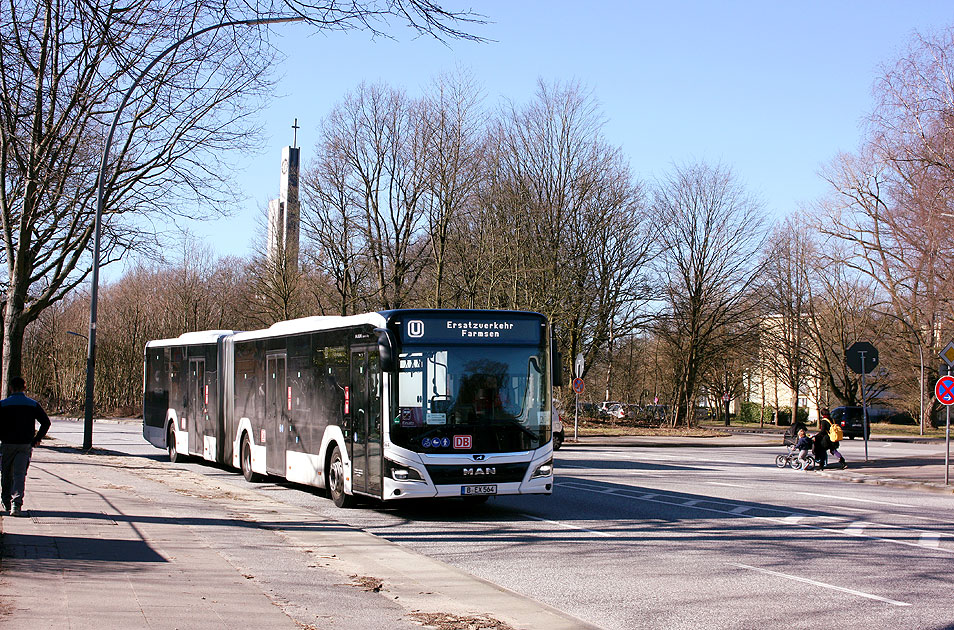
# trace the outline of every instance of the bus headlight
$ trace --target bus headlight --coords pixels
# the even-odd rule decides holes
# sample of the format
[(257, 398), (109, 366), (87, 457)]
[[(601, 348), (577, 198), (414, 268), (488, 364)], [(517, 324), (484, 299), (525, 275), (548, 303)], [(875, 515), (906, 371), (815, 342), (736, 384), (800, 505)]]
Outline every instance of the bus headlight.
[(396, 481), (423, 481), (423, 477), (419, 471), (412, 467), (394, 462), (385, 458), (385, 476), (390, 477)]
[(537, 467), (531, 476), (531, 480), (532, 479), (551, 476), (553, 473), (553, 467), (552, 460), (550, 460), (545, 463)]

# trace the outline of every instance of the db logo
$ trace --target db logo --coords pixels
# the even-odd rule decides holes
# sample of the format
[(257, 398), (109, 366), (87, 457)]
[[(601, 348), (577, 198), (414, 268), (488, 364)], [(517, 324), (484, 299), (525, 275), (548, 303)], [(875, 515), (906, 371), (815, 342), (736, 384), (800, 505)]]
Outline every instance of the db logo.
[(453, 449), (468, 449), (472, 448), (472, 436), (468, 435), (460, 435), (454, 436), (454, 440)]

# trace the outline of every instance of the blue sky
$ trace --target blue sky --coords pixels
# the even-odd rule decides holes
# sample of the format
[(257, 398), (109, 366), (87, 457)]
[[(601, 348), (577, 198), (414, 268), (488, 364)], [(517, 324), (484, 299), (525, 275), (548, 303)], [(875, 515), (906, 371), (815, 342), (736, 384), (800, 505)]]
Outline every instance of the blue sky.
[(467, 68), (482, 87), (490, 109), (507, 98), (519, 104), (532, 98), (538, 79), (580, 82), (591, 91), (607, 120), (604, 130), (607, 140), (621, 147), (637, 177), (650, 183), (673, 165), (701, 160), (728, 165), (747, 189), (761, 197), (772, 216), (784, 217), (827, 192), (817, 171), (840, 151), (854, 151), (861, 139), (863, 119), (872, 108), (872, 84), (881, 67), (902, 53), (914, 31), (933, 32), (954, 24), (954, 4), (949, 1), (753, 2), (597, 2), (525, 0), (492, 0), (473, 4), (444, 0), (447, 7), (471, 7), (494, 23), (474, 27), (472, 32), (495, 41), (485, 43), (451, 42), (448, 47), (399, 27), (390, 30), (397, 40), (375, 39), (362, 32), (311, 35), (300, 25), (278, 25), (274, 40), (288, 57), (280, 69), (283, 78), (263, 119), (268, 139), (257, 155), (248, 156), (237, 179), (248, 200), (242, 210), (227, 220), (187, 225), (194, 235), (207, 240), (218, 255), (247, 256), (257, 245), (267, 201), (278, 196), (281, 148), (291, 143), (291, 124), (297, 117), (303, 166), (311, 161), (321, 120), (342, 97), (362, 81), (383, 81), (418, 96), (434, 75), (460, 67)]

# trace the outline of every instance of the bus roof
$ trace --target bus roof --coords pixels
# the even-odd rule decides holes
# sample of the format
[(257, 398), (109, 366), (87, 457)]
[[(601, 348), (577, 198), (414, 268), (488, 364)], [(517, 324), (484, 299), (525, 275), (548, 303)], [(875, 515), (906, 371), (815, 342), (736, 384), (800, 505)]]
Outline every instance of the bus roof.
[(305, 333), (314, 331), (327, 330), (363, 325), (369, 325), (377, 328), (382, 327), (386, 324), (385, 318), (379, 313), (373, 312), (358, 315), (344, 316), (314, 316), (278, 322), (266, 329), (236, 333), (233, 337), (234, 341), (240, 341)]
[(215, 344), (223, 337), (229, 337), (235, 341), (243, 341), (305, 333), (315, 331), (339, 329), (354, 326), (367, 325), (377, 328), (384, 328), (390, 319), (397, 316), (418, 316), (422, 315), (447, 316), (478, 316), (487, 317), (507, 315), (544, 317), (538, 313), (519, 311), (499, 311), (440, 309), (399, 309), (346, 316), (313, 316), (278, 322), (265, 329), (249, 331), (215, 330), (188, 332), (174, 338), (155, 340), (147, 343), (145, 347)]
[(146, 345), (147, 348), (152, 347), (159, 347), (185, 345), (191, 345), (214, 344), (222, 337), (233, 335), (235, 331), (229, 330), (209, 330), (205, 331), (188, 332), (181, 335), (179, 337), (149, 341)]

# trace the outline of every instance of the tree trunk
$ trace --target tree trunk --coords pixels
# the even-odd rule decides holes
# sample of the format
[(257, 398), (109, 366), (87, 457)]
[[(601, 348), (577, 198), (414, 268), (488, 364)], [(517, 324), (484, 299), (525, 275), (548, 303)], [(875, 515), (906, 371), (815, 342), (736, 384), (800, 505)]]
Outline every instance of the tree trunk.
[(0, 370), (0, 397), (5, 398), (9, 393), (9, 383), (11, 378), (22, 375), (22, 351), (25, 326), (23, 314), (25, 298), (17, 289), (19, 285), (14, 281), (10, 287), (4, 315), (3, 326), (2, 370)]

